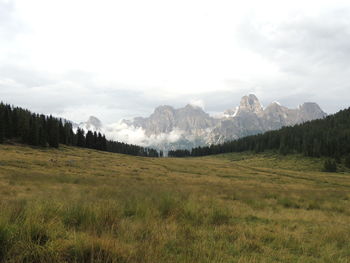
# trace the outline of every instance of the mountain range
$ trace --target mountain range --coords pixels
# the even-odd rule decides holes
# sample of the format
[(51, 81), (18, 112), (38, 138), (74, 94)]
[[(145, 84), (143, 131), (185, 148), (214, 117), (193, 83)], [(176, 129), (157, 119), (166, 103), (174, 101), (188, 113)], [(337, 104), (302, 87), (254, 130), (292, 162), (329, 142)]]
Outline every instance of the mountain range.
[(311, 102), (304, 103), (295, 109), (290, 109), (281, 105), (277, 102), (273, 102), (264, 109), (255, 95), (251, 94), (241, 98), (240, 106), (224, 111), (222, 115), (214, 117), (205, 112), (202, 108), (195, 106), (189, 104), (182, 108), (176, 109), (171, 106), (166, 105), (157, 107), (149, 117), (138, 117), (131, 120), (122, 120), (117, 123), (105, 126), (95, 117), (91, 116), (87, 122), (80, 123), (78, 126), (86, 130), (100, 131), (106, 134), (107, 138), (151, 147), (166, 151), (173, 149), (189, 149), (193, 147), (216, 144), (250, 135), (261, 133), (271, 130), (275, 130), (285, 126), (290, 126), (312, 120), (324, 118), (327, 114), (320, 108), (318, 104)]

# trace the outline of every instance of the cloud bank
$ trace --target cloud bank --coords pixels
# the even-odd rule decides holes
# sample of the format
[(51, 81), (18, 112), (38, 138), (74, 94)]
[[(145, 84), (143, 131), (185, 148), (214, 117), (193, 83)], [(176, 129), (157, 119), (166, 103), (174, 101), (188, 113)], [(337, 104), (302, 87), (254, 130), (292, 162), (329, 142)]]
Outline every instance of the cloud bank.
[[(180, 0), (175, 3), (153, 0), (147, 2), (135, 0), (131, 1), (117, 1), (101, 0), (98, 4), (81, 0), (71, 1), (31, 0), (0, 0), (0, 100), (46, 114), (52, 114), (80, 122), (92, 115), (99, 117), (105, 124), (114, 123), (120, 119), (151, 115), (155, 106), (167, 104), (178, 108), (189, 102), (214, 114), (237, 105), (243, 94), (255, 93), (264, 105), (275, 99), (292, 109), (304, 101), (316, 101), (328, 114), (349, 106), (350, 90), (349, 84), (350, 8), (348, 1), (256, 1), (252, 0), (241, 2), (224, 0), (217, 2), (193, 0), (188, 1)], [(140, 131), (128, 131), (136, 139)]]

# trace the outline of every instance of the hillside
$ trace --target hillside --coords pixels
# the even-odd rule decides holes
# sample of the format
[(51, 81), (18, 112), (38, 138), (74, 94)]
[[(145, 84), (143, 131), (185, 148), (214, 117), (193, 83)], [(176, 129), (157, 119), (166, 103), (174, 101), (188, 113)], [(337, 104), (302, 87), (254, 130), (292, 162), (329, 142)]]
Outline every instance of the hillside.
[(194, 148), (190, 151), (184, 150), (169, 151), (169, 156), (180, 157), (213, 155), (223, 153), (253, 151), (257, 153), (272, 150), (280, 153), (284, 155), (297, 153), (301, 153), (305, 156), (320, 157), (328, 157), (333, 158), (340, 162), (347, 157), (350, 158), (350, 107), (337, 113), (321, 119), (310, 121), (291, 127), (284, 127), (275, 131), (270, 131), (260, 134), (246, 137), (221, 144)]
[(73, 123), (64, 119), (51, 116), (46, 116), (42, 114), (37, 114), (25, 109), (0, 102), (0, 144), (6, 141), (14, 142), (14, 141), (33, 146), (49, 147), (58, 148), (60, 144), (111, 152), (140, 156), (157, 157), (164, 154), (156, 152), (156, 150), (111, 140), (107, 140), (105, 136), (99, 132), (86, 129), (73, 128)]
[(0, 262), (209, 262), (347, 262), (350, 256), (350, 175), (348, 171), (336, 174), (321, 173), (322, 160), (313, 158), (304, 158), (299, 155), (279, 156), (271, 153), (257, 154), (228, 154), (209, 157), (178, 159), (172, 158), (147, 158), (116, 154), (81, 148), (62, 146), (58, 149), (48, 148), (34, 148), (0, 144)]

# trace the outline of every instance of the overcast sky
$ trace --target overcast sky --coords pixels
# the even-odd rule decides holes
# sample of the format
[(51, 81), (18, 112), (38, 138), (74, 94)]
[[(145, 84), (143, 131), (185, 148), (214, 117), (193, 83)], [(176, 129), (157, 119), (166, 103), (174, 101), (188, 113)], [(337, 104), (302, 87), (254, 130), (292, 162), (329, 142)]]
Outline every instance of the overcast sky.
[(52, 114), (70, 119), (77, 122), (85, 120), (90, 115), (96, 116), (106, 123), (116, 122), (121, 118), (128, 118), (140, 115), (148, 116), (156, 106), (166, 104), (180, 107), (190, 102), (203, 105), (206, 111), (214, 113), (236, 106), (243, 95), (250, 93), (256, 94), (265, 106), (275, 100), (289, 107), (296, 107), (304, 101), (315, 101), (329, 114), (350, 105), (350, 1), (314, 1), (302, 0), (285, 1), (181, 0), (172, 1), (162, 0), (97, 0), (0, 0), (0, 100), (41, 113)]

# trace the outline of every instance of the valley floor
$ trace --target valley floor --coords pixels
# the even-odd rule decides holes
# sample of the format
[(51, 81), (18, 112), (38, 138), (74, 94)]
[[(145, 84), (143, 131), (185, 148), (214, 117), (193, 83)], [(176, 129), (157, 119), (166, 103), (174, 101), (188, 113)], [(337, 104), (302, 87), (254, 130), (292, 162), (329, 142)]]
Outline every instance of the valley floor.
[(350, 173), (346, 171), (334, 174), (321, 172), (322, 162), (317, 159), (310, 159), (299, 156), (280, 157), (271, 153), (255, 155), (251, 154), (231, 154), (211, 157), (179, 159), (165, 158), (156, 159), (129, 156), (63, 146), (58, 150), (34, 148), (8, 145), (0, 145), (0, 262), (156, 262), (333, 262), (350, 262)]

